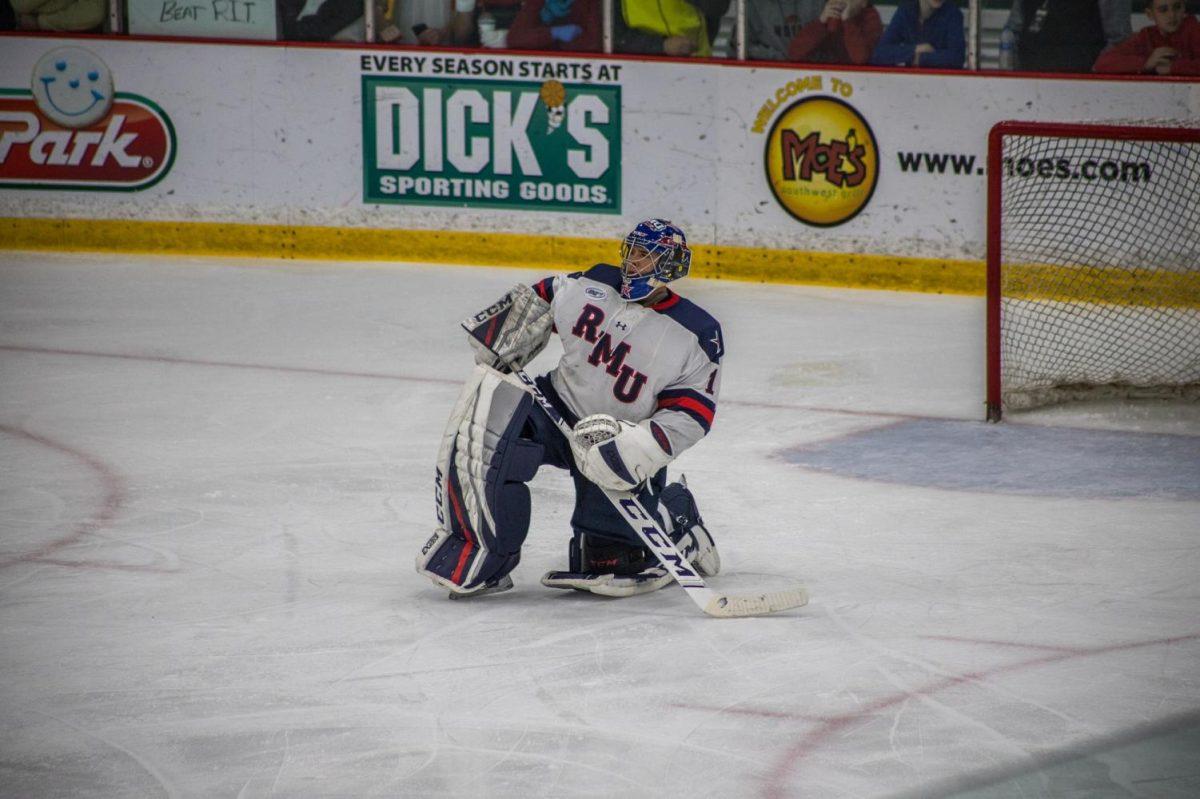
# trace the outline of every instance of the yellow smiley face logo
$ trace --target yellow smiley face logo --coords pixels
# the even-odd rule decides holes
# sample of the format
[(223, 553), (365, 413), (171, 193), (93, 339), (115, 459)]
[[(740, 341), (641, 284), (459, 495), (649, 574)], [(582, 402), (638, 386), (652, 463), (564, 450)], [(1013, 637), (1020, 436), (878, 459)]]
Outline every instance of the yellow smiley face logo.
[(775, 198), (790, 215), (807, 224), (824, 227), (839, 225), (853, 218), (867, 205), (875, 189), (879, 171), (878, 149), (873, 133), (863, 117), (847, 103), (830, 97), (818, 96), (801, 100), (788, 107), (775, 121), (767, 138), (764, 162), (768, 181)]

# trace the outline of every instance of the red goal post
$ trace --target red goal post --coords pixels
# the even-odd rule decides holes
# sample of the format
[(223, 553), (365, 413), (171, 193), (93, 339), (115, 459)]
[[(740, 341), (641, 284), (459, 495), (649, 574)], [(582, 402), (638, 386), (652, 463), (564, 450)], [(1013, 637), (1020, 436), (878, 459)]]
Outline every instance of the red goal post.
[(991, 129), (988, 144), (987, 247), (987, 419), (998, 422), (1003, 412), (1095, 395), (1200, 397), (1200, 123), (1173, 121), (1071, 123), (1001, 122)]

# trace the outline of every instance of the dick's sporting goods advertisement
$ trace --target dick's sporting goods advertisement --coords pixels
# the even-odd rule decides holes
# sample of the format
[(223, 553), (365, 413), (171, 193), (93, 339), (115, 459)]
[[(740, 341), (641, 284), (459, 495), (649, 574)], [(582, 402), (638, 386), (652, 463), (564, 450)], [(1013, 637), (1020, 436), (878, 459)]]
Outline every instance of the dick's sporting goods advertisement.
[(363, 76), (364, 194), (365, 201), (614, 213), (620, 212), (621, 126), (620, 87), (565, 84), (557, 80), (527, 82)]

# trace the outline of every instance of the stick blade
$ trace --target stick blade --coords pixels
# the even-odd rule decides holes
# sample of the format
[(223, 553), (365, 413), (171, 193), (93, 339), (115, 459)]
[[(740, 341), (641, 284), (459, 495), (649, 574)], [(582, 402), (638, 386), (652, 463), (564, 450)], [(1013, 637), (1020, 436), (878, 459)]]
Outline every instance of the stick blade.
[(802, 585), (795, 588), (779, 591), (739, 595), (715, 594), (703, 609), (708, 615), (720, 618), (732, 618), (760, 616), (804, 606), (808, 601), (808, 593)]

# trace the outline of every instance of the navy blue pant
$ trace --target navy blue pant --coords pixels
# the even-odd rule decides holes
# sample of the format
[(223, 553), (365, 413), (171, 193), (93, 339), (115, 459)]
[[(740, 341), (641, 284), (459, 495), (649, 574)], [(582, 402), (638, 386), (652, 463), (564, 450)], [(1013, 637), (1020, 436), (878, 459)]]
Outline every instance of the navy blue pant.
[[(543, 446), (541, 464), (570, 471), (574, 484), (576, 495), (571, 524), (574, 532), (622, 541), (636, 546), (642, 546), (641, 540), (615, 508), (600, 488), (586, 478), (575, 468), (574, 460), (568, 441), (542, 408), (531, 399), (530, 409), (520, 437)], [(651, 490), (644, 488), (635, 494), (649, 513), (656, 514), (659, 502), (658, 497), (666, 483), (665, 467), (650, 480)], [(578, 421), (558, 398), (547, 378), (537, 379), (538, 386), (572, 427)]]

